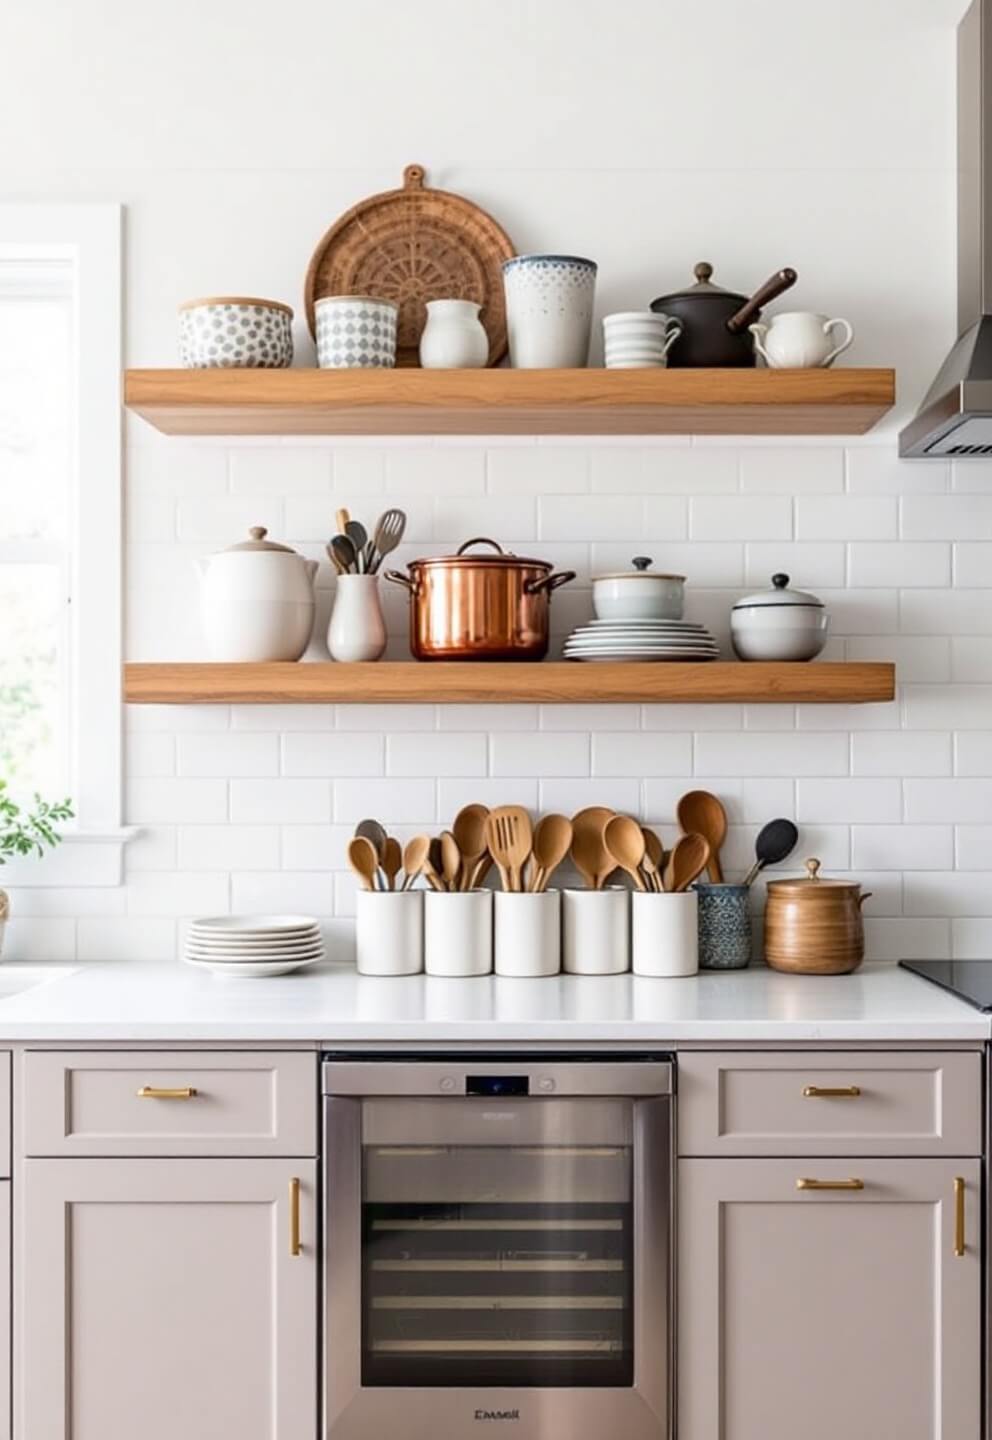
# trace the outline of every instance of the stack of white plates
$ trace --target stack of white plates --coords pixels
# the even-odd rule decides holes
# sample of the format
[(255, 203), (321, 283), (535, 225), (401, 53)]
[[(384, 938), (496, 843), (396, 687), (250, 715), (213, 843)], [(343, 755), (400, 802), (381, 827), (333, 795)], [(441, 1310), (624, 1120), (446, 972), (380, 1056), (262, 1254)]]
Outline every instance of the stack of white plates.
[(311, 917), (287, 915), (205, 917), (192, 922), (187, 936), (184, 956), (186, 963), (227, 978), (255, 978), (282, 975), (316, 963), (323, 958), (323, 946), (318, 922)]
[(574, 630), (565, 642), (563, 653), (565, 659), (588, 661), (642, 660), (649, 661), (707, 661), (719, 658), (719, 650), (716, 642), (703, 625), (685, 621), (645, 619), (628, 620), (595, 620)]

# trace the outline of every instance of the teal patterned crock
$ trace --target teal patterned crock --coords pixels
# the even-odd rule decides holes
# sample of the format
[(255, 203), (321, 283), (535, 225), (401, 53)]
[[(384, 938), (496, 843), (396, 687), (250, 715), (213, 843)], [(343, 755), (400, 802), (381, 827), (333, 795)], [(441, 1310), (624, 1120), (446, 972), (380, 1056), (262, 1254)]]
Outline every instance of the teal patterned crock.
[(749, 887), (742, 884), (720, 884), (698, 883), (693, 886), (698, 895), (699, 962), (700, 969), (737, 969), (746, 967), (750, 964), (752, 942), (749, 903)]

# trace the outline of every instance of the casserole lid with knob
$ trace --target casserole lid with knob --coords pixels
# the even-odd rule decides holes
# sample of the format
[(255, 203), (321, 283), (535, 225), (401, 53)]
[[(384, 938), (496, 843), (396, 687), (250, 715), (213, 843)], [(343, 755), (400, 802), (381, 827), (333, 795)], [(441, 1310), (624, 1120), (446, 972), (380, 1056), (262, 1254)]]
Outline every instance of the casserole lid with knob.
[(813, 594), (789, 587), (790, 577), (782, 572), (771, 576), (772, 587), (742, 598), (731, 607), (734, 611), (753, 608), (786, 607), (809, 607), (823, 610), (824, 606), (823, 602)]
[(805, 860), (806, 876), (778, 879), (768, 882), (767, 889), (796, 898), (801, 898), (811, 903), (826, 903), (843, 897), (844, 892), (857, 898), (859, 904), (869, 897), (870, 892), (861, 893), (861, 882), (838, 879), (825, 878), (820, 875), (821, 861), (815, 857)]
[(631, 562), (633, 569), (628, 571), (620, 572), (611, 572), (592, 576), (593, 582), (611, 580), (636, 580), (640, 579), (685, 581), (686, 576), (653, 571), (649, 568), (654, 564), (652, 557), (640, 556), (634, 556)]

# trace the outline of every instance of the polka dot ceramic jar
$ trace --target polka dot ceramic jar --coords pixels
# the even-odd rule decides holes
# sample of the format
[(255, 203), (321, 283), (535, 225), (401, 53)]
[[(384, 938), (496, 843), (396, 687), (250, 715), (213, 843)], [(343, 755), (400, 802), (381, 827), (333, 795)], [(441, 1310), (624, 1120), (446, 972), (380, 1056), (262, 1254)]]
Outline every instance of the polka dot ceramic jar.
[(504, 262), (503, 269), (511, 365), (517, 368), (583, 368), (587, 365), (598, 267), (594, 261), (577, 257), (556, 255), (524, 255)]
[(364, 296), (330, 296), (318, 300), (315, 306), (317, 355), (319, 368), (391, 368), (395, 365), (397, 330), (398, 306), (390, 301)]
[(280, 302), (248, 297), (212, 297), (187, 302), (179, 307), (179, 347), (181, 364), (187, 368), (285, 368), (291, 365), (293, 355), (292, 308)]

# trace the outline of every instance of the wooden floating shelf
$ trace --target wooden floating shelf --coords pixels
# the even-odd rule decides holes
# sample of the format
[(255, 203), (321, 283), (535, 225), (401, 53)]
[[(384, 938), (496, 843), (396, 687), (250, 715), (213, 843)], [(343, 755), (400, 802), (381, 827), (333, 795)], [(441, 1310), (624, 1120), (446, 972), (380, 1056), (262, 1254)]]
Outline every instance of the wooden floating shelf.
[(654, 435), (659, 434), (734, 434), (738, 435), (863, 434), (895, 404), (895, 378), (893, 369), (820, 369), (781, 371), (761, 369), (535, 370), (493, 369), (471, 370), (325, 370), (288, 369), (130, 370), (125, 375), (124, 404), (164, 433), (178, 435), (320, 434), (325, 435), (452, 434)]
[(756, 662), (654, 663), (632, 662), (587, 663), (561, 661), (540, 663), (430, 662), (221, 664), (217, 663), (129, 663), (125, 668), (125, 699), (134, 704), (413, 703), (505, 704), (510, 703), (858, 703), (891, 701), (895, 693), (894, 665), (882, 662), (764, 663)]

